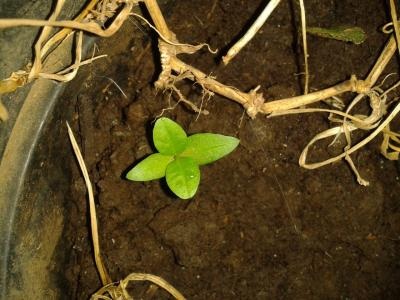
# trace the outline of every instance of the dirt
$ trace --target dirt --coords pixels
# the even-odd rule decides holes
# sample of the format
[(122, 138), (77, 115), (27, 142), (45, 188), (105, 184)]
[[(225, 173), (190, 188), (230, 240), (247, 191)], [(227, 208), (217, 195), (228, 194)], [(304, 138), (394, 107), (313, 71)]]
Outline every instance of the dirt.
[[(83, 81), (76, 103), (75, 131), (80, 133), (80, 142), (95, 188), (102, 253), (113, 280), (118, 281), (133, 272), (145, 272), (163, 277), (189, 299), (398, 299), (400, 295), (399, 234), (400, 230), (399, 175), (395, 162), (385, 160), (379, 153), (380, 138), (351, 156), (362, 175), (372, 184), (368, 187), (359, 186), (346, 162), (341, 162), (316, 170), (306, 170), (299, 167), (298, 158), (302, 150), (313, 136), (330, 126), (325, 115), (315, 114), (269, 118), (259, 115), (254, 121), (245, 116), (240, 106), (222, 97), (216, 96), (204, 103), (209, 115), (198, 115), (181, 104), (162, 113), (177, 121), (190, 133), (211, 132), (240, 137), (240, 146), (228, 157), (202, 168), (200, 188), (195, 197), (188, 201), (179, 200), (168, 192), (164, 182), (132, 183), (124, 179), (125, 172), (142, 158), (153, 152), (151, 130), (154, 119), (167, 107), (176, 105), (175, 98), (155, 89), (153, 85), (159, 71), (159, 59), (153, 33), (132, 18), (116, 36), (98, 43), (100, 53), (108, 53), (108, 58), (87, 68), (89, 78)], [(297, 24), (299, 12), (295, 1), (283, 1), (249, 45), (226, 67), (221, 65), (218, 58), (255, 18), (266, 3), (260, 0), (190, 1), (177, 0), (163, 7), (168, 24), (180, 41), (193, 44), (205, 42), (221, 50), (217, 57), (204, 50), (182, 59), (227, 84), (247, 91), (259, 85), (268, 101), (302, 93), (302, 53)], [(363, 44), (357, 45), (309, 36), (311, 90), (318, 90), (347, 79), (352, 73), (363, 79), (379, 54), (387, 38), (379, 29), (389, 19), (388, 8), (380, 1), (306, 0), (307, 20), (310, 26), (356, 25), (364, 29), (368, 37)], [(89, 238), (88, 215), (84, 183), (76, 168), (75, 190), (77, 203), (71, 203), (70, 225), (65, 235), (73, 244), (70, 254), (70, 267), (65, 271), (72, 287), (70, 299), (86, 299), (101, 286), (95, 267)], [(180, 85), (184, 95), (199, 105), (202, 99), (199, 87), (188, 82)], [(312, 160), (323, 160), (338, 149), (322, 146), (313, 148)], [(146, 285), (134, 285), (135, 294), (145, 299)], [(169, 299), (164, 292), (158, 291), (154, 299)], [(397, 70), (395, 62), (385, 73)], [(116, 82), (127, 96), (123, 95), (110, 79)]]

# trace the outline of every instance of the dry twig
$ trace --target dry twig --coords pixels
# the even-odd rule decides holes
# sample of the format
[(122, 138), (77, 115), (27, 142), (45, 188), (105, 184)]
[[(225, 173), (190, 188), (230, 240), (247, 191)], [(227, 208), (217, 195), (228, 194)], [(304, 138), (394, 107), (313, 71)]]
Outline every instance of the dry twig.
[(255, 35), (275, 9), (281, 0), (270, 0), (267, 5), (259, 16), (256, 20), (242, 37), (229, 49), (227, 53), (222, 59), (224, 64), (226, 65), (240, 52), (242, 48), (246, 46), (248, 43)]

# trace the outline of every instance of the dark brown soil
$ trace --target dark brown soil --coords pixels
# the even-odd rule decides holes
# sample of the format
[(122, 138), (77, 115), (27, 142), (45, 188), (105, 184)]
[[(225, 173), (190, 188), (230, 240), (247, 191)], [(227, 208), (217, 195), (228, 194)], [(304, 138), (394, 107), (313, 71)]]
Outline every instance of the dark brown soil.
[[(153, 151), (150, 137), (152, 122), (168, 104), (169, 94), (156, 91), (152, 85), (159, 71), (159, 59), (153, 33), (132, 19), (116, 36), (99, 43), (100, 53), (108, 53), (109, 57), (88, 67), (90, 78), (83, 83), (77, 100), (75, 131), (80, 132), (80, 143), (95, 187), (102, 251), (112, 278), (117, 281), (134, 272), (151, 273), (165, 278), (189, 299), (400, 299), (399, 233), (400, 229), (399, 175), (395, 163), (384, 159), (379, 153), (379, 139), (352, 156), (362, 175), (372, 183), (369, 187), (359, 186), (346, 162), (341, 162), (316, 170), (306, 170), (298, 167), (298, 158), (303, 148), (314, 135), (330, 126), (325, 115), (316, 114), (269, 118), (260, 115), (254, 120), (247, 118), (239, 105), (217, 95), (207, 102), (208, 116), (198, 116), (182, 105), (163, 113), (181, 124), (189, 133), (212, 132), (236, 136), (242, 141), (237, 150), (229, 156), (202, 169), (200, 189), (193, 200), (183, 201), (171, 196), (162, 182), (137, 183), (124, 180), (124, 173), (136, 162)], [(221, 66), (214, 56), (204, 51), (182, 59), (225, 83), (246, 91), (258, 85), (268, 100), (301, 94), (302, 56), (297, 24), (299, 12), (295, 1), (283, 1), (270, 19), (246, 48), (226, 67)], [(363, 79), (388, 38), (378, 30), (388, 19), (388, 8), (379, 0), (311, 0), (306, 2), (308, 25), (316, 26), (358, 25), (366, 31), (368, 38), (361, 46), (309, 36), (311, 88), (317, 90), (347, 79), (352, 73)], [(194, 44), (206, 42), (214, 48), (225, 49), (257, 15), (266, 3), (260, 0), (192, 1), (176, 0), (163, 8), (169, 25), (180, 41)], [(100, 287), (90, 244), (85, 188), (82, 178), (76, 169), (76, 204), (71, 205), (71, 226), (67, 231), (67, 237), (74, 245), (70, 258), (71, 266), (66, 273), (73, 287), (72, 299), (85, 299)], [(198, 87), (188, 82), (180, 87), (188, 98), (199, 104), (202, 99)], [(321, 160), (333, 152), (323, 147), (314, 149), (313, 160)], [(146, 287), (138, 284), (136, 291), (139, 300)], [(126, 99), (108, 78), (114, 80), (126, 94)], [(154, 299), (169, 298), (162, 292), (158, 292)]]

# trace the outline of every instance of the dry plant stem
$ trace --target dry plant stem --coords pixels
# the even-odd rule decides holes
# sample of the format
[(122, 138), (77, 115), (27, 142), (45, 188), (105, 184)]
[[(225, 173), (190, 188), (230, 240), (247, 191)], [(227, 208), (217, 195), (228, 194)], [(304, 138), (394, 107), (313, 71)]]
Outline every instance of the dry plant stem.
[(180, 300), (185, 300), (185, 298), (182, 294), (166, 281), (160, 277), (154, 275), (141, 273), (133, 273), (129, 275), (120, 283), (122, 284), (124, 288), (126, 288), (129, 282), (132, 281), (149, 281), (161, 287), (170, 293), (175, 299)]
[(299, 1), (300, 7), (301, 17), (302, 35), (303, 49), (305, 69), (305, 79), (304, 94), (308, 94), (309, 86), (309, 77), (308, 56), (307, 38), (306, 27), (306, 14), (305, 12), (304, 1), (302, 0)]
[[(68, 28), (64, 28), (51, 37), (42, 48), (42, 52), (41, 54), (43, 59), (46, 54), (47, 54), (51, 47), (59, 41), (63, 39), (67, 36), (72, 32), (72, 29)], [(73, 21), (80, 22), (87, 16), (90, 11), (94, 9), (97, 4), (100, 0), (91, 0), (87, 5)]]
[(102, 37), (108, 37), (112, 35), (116, 31), (112, 30), (103, 30), (101, 26), (96, 23), (90, 22), (92, 23), (82, 23), (74, 21), (69, 20), (55, 21), (46, 20), (28, 19), (0, 19), (0, 28), (5, 28), (26, 26), (37, 27), (49, 26), (56, 27), (62, 27), (79, 30), (92, 33), (98, 35)]
[(166, 39), (171, 40), (174, 38), (171, 31), (169, 30), (166, 22), (162, 14), (159, 6), (156, 0), (144, 0), (145, 5), (153, 21), (155, 26), (161, 34), (161, 35), (165, 37)]
[(280, 0), (271, 0), (256, 20), (242, 38), (241, 38), (231, 47), (227, 53), (222, 59), (224, 64), (226, 65), (240, 52), (242, 48), (246, 46), (249, 41), (253, 38), (258, 31), (263, 25), (274, 10), (280, 2)]
[[(77, 44), (76, 49), (75, 62), (73, 65), (57, 74), (52, 74), (40, 72), (38, 75), (39, 77), (49, 79), (56, 80), (62, 82), (67, 82), (73, 79), (76, 75), (78, 71), (78, 68), (82, 65), (81, 60), (82, 56), (82, 52), (83, 32), (81, 31), (77, 33)], [(70, 70), (70, 72), (66, 74), (67, 70)]]
[[(399, 160), (400, 148), (398, 145), (400, 145), (400, 134), (394, 132), (390, 130), (390, 125), (387, 126), (387, 127), (383, 129), (383, 140), (381, 146), (381, 154), (386, 158), (390, 160)], [(390, 150), (394, 150), (390, 152), (389, 153)]]
[[(374, 66), (369, 73), (365, 81), (366, 86), (370, 88), (375, 84), (383, 71), (396, 51), (397, 47), (396, 40), (392, 33), (384, 49), (381, 53), (376, 62)], [(355, 97), (346, 110), (346, 113), (349, 114), (353, 107), (360, 101), (361, 101), (364, 96), (363, 94), (360, 94)], [(346, 116), (343, 121), (344, 123), (347, 121)]]
[[(255, 117), (255, 116), (264, 101), (261, 94), (256, 94), (256, 89), (247, 93), (242, 92), (236, 89), (226, 86), (211, 78), (199, 70), (191, 66), (186, 64), (177, 58), (176, 55), (179, 50), (175, 45), (159, 40), (161, 57), (163, 70), (160, 75), (158, 83), (163, 88), (170, 77), (170, 72), (174, 71), (181, 75), (187, 72), (193, 75), (192, 80), (197, 82), (205, 88), (211, 91), (219, 94), (237, 102), (244, 106), (251, 117)], [(167, 26), (164, 18), (156, 0), (146, 0), (144, 1), (154, 23), (164, 39), (173, 40), (174, 36)], [(188, 53), (193, 53), (193, 50), (185, 49), (191, 51)]]
[(173, 33), (169, 32), (170, 37), (171, 35), (171, 40), (162, 34), (159, 30), (143, 17), (138, 14), (134, 13), (129, 14), (142, 20), (151, 28), (157, 33), (162, 40), (168, 44), (179, 47), (186, 48), (187, 52), (189, 53), (193, 53), (198, 50), (204, 46), (208, 47), (208, 51), (216, 55), (217, 51), (218, 50), (212, 50), (209, 45), (205, 43), (201, 44), (195, 46), (195, 45), (186, 44), (177, 42)]
[(203, 113), (204, 115), (208, 115), (210, 113), (206, 110), (202, 110), (200, 106), (200, 108), (198, 107), (194, 104), (185, 98), (179, 89), (173, 85), (171, 85), (171, 89), (178, 95), (179, 101), (177, 102), (181, 101), (188, 105), (192, 110), (200, 114)]
[(215, 80), (209, 77), (201, 71), (187, 64), (175, 57), (171, 57), (170, 65), (174, 71), (181, 74), (188, 71), (193, 74), (194, 77), (203, 85), (208, 89), (219, 94), (237, 102), (244, 105), (248, 102), (248, 94), (227, 86), (222, 84)]
[[(37, 42), (36, 42), (34, 47), (35, 55), (33, 66), (28, 76), (28, 81), (30, 81), (34, 78), (35, 78), (42, 68), (41, 51), (42, 45), (46, 38), (47, 39), (50, 34), (52, 28), (47, 26), (45, 26), (42, 30)], [(64, 4), (64, 0), (60, 0), (56, 2), (56, 6), (53, 13), (51, 15), (49, 19), (50, 22), (56, 20), (60, 13)]]
[(376, 62), (374, 66), (371, 70), (365, 81), (371, 87), (375, 84), (392, 57), (396, 51), (397, 47), (395, 37), (391, 35), (384, 49), (381, 53)]
[(234, 88), (225, 85), (208, 76), (201, 71), (183, 62), (175, 57), (171, 57), (169, 63), (172, 70), (180, 74), (186, 72), (190, 72), (194, 76), (193, 80), (196, 81), (205, 88), (213, 92), (217, 93), (238, 103), (245, 107), (249, 116), (254, 118), (257, 113), (260, 107), (264, 101), (261, 94), (256, 93), (257, 88), (253, 90), (248, 93), (245, 93)]
[[(331, 158), (322, 162), (316, 163), (307, 164), (306, 159), (308, 152), (309, 147), (316, 141), (321, 139), (321, 134), (317, 135), (310, 141), (301, 154), (299, 160), (301, 166), (308, 169), (314, 169), (334, 162), (346, 157), (347, 156), (358, 150), (374, 139), (378, 135), (394, 118), (400, 111), (400, 103), (398, 103), (393, 110), (383, 122), (366, 138), (349, 149), (343, 153), (337, 156)], [(336, 128), (331, 128), (334, 129)]]
[(305, 95), (298, 96), (274, 101), (265, 103), (262, 108), (262, 112), (269, 114), (275, 112), (289, 110), (298, 107), (317, 102), (345, 92), (353, 91), (357, 91), (357, 85), (359, 81), (353, 76), (350, 80), (347, 80), (332, 87)]
[(91, 182), (82, 156), (78, 145), (76, 141), (72, 131), (68, 123), (67, 124), (69, 137), (75, 154), (82, 172), (88, 192), (90, 211), (90, 217), (92, 237), (93, 246), (96, 265), (103, 285), (106, 285), (112, 283), (112, 281), (104, 265), (101, 257), (98, 233), (98, 228), (96, 214), (96, 209), (94, 201), (93, 191)]
[(390, 9), (392, 20), (394, 31), (398, 46), (399, 53), (400, 55), (400, 33), (398, 23), (396, 7), (394, 0), (390, 0)]
[(124, 279), (122, 279), (117, 287), (114, 283), (103, 287), (90, 298), (94, 300), (99, 299), (113, 299), (106, 296), (110, 291), (117, 290), (119, 295), (123, 295), (125, 297), (122, 299), (134, 299), (127, 293), (126, 289), (131, 281), (149, 281), (162, 288), (172, 295), (175, 299), (180, 300), (185, 300), (185, 298), (182, 294), (166, 281), (160, 277), (151, 274), (139, 273), (133, 273), (129, 275)]
[(363, 123), (361, 122), (365, 121), (361, 119), (341, 111), (337, 110), (326, 109), (318, 108), (298, 108), (300, 109), (295, 109), (284, 111), (278, 111), (271, 114), (267, 117), (273, 117), (285, 115), (296, 114), (312, 113), (316, 112), (329, 113), (339, 115), (347, 118), (355, 122)]
[[(383, 71), (396, 51), (397, 47), (395, 36), (391, 35), (384, 49), (381, 53), (376, 62), (374, 66), (369, 73), (365, 81), (365, 86), (370, 89), (377, 81)], [(361, 93), (355, 97), (350, 104), (346, 110), (347, 115), (355, 105), (365, 96)], [(346, 122), (346, 116), (343, 121)]]
[(80, 30), (85, 32), (89, 32), (102, 37), (109, 37), (113, 35), (120, 28), (124, 21), (128, 18), (133, 7), (136, 2), (132, 1), (124, 3), (124, 6), (112, 23), (107, 29), (103, 29), (102, 26), (94, 22), (81, 23), (81, 22), (67, 20), (57, 21), (46, 20), (28, 19), (0, 19), (0, 28), (5, 28), (25, 26), (30, 26), (39, 27), (43, 26), (60, 27), (64, 27), (66, 28)]
[[(353, 78), (326, 89), (304, 95), (268, 102), (263, 105), (262, 112), (268, 114), (280, 111), (289, 110), (305, 105), (317, 102), (345, 92), (356, 92), (362, 94), (366, 92), (374, 85), (396, 51), (396, 41), (392, 35), (381, 54), (367, 77), (365, 81), (358, 81), (354, 76)], [(363, 94), (356, 97), (363, 97)]]
[[(99, 57), (92, 58), (83, 62), (81, 60), (82, 31), (88, 30), (88, 31), (101, 36), (109, 36), (118, 30), (122, 24), (128, 17), (133, 6), (139, 0), (127, 0), (122, 2), (123, 6), (121, 10), (107, 29), (103, 30), (100, 25), (93, 21), (87, 22), (82, 22), (88, 15), (100, 0), (91, 0), (81, 13), (76, 17), (74, 21), (56, 21), (66, 0), (58, 0), (49, 20), (8, 19), (0, 19), (0, 27), (8, 27), (24, 25), (31, 26), (44, 26), (38, 39), (34, 46), (35, 54), (33, 65), (29, 73), (22, 71), (14, 72), (8, 79), (0, 81), (0, 93), (11, 92), (28, 82), (39, 77), (61, 81), (69, 81), (75, 77), (79, 67), (93, 61)], [(74, 29), (81, 29), (81, 32), (78, 33), (75, 59), (75, 63), (66, 69), (55, 74), (43, 72), (42, 69), (43, 61), (51, 50), (55, 43), (72, 35)], [(62, 23), (67, 23), (71, 24), (57, 33), (49, 39), (50, 31), (52, 27), (57, 26), (63, 27)], [(8, 87), (12, 82), (13, 88), (11, 91)], [(19, 78), (14, 78), (16, 74)], [(99, 29), (95, 30), (96, 26)], [(45, 39), (48, 42), (44, 43)]]

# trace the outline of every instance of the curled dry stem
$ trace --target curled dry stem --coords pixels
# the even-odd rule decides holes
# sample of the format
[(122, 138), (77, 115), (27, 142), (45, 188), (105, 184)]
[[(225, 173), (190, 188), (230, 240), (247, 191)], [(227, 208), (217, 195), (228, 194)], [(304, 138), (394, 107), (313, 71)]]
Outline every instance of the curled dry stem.
[[(344, 133), (345, 131), (344, 127), (340, 126), (329, 129), (321, 133), (316, 135), (306, 146), (301, 154), (299, 161), (300, 165), (305, 168), (310, 169), (314, 169), (326, 165), (333, 163), (343, 158), (347, 155), (351, 154), (358, 150), (374, 139), (396, 116), (400, 110), (400, 103), (398, 103), (392, 111), (386, 118), (383, 122), (381, 122), (377, 128), (368, 136), (363, 140), (353, 146), (343, 153), (339, 155), (326, 160), (322, 162), (307, 164), (306, 160), (309, 148), (317, 141), (337, 134), (338, 133)], [(357, 127), (349, 126), (348, 131), (350, 132), (357, 129)]]
[[(91, 299), (95, 300), (100, 299), (105, 299), (109, 300), (114, 299), (134, 299), (127, 293), (127, 288), (130, 282), (135, 281), (148, 281), (165, 290), (177, 300), (185, 300), (185, 297), (176, 289), (166, 281), (160, 277), (151, 274), (137, 273), (132, 273), (118, 283), (113, 283), (103, 287), (93, 295), (92, 295)], [(117, 294), (121, 298), (114, 298), (110, 295)]]
[(391, 131), (390, 127), (390, 123), (389, 125), (385, 127), (382, 131), (383, 135), (383, 140), (381, 146), (381, 154), (386, 158), (390, 160), (397, 160), (399, 159), (400, 149), (400, 134), (395, 132)]

